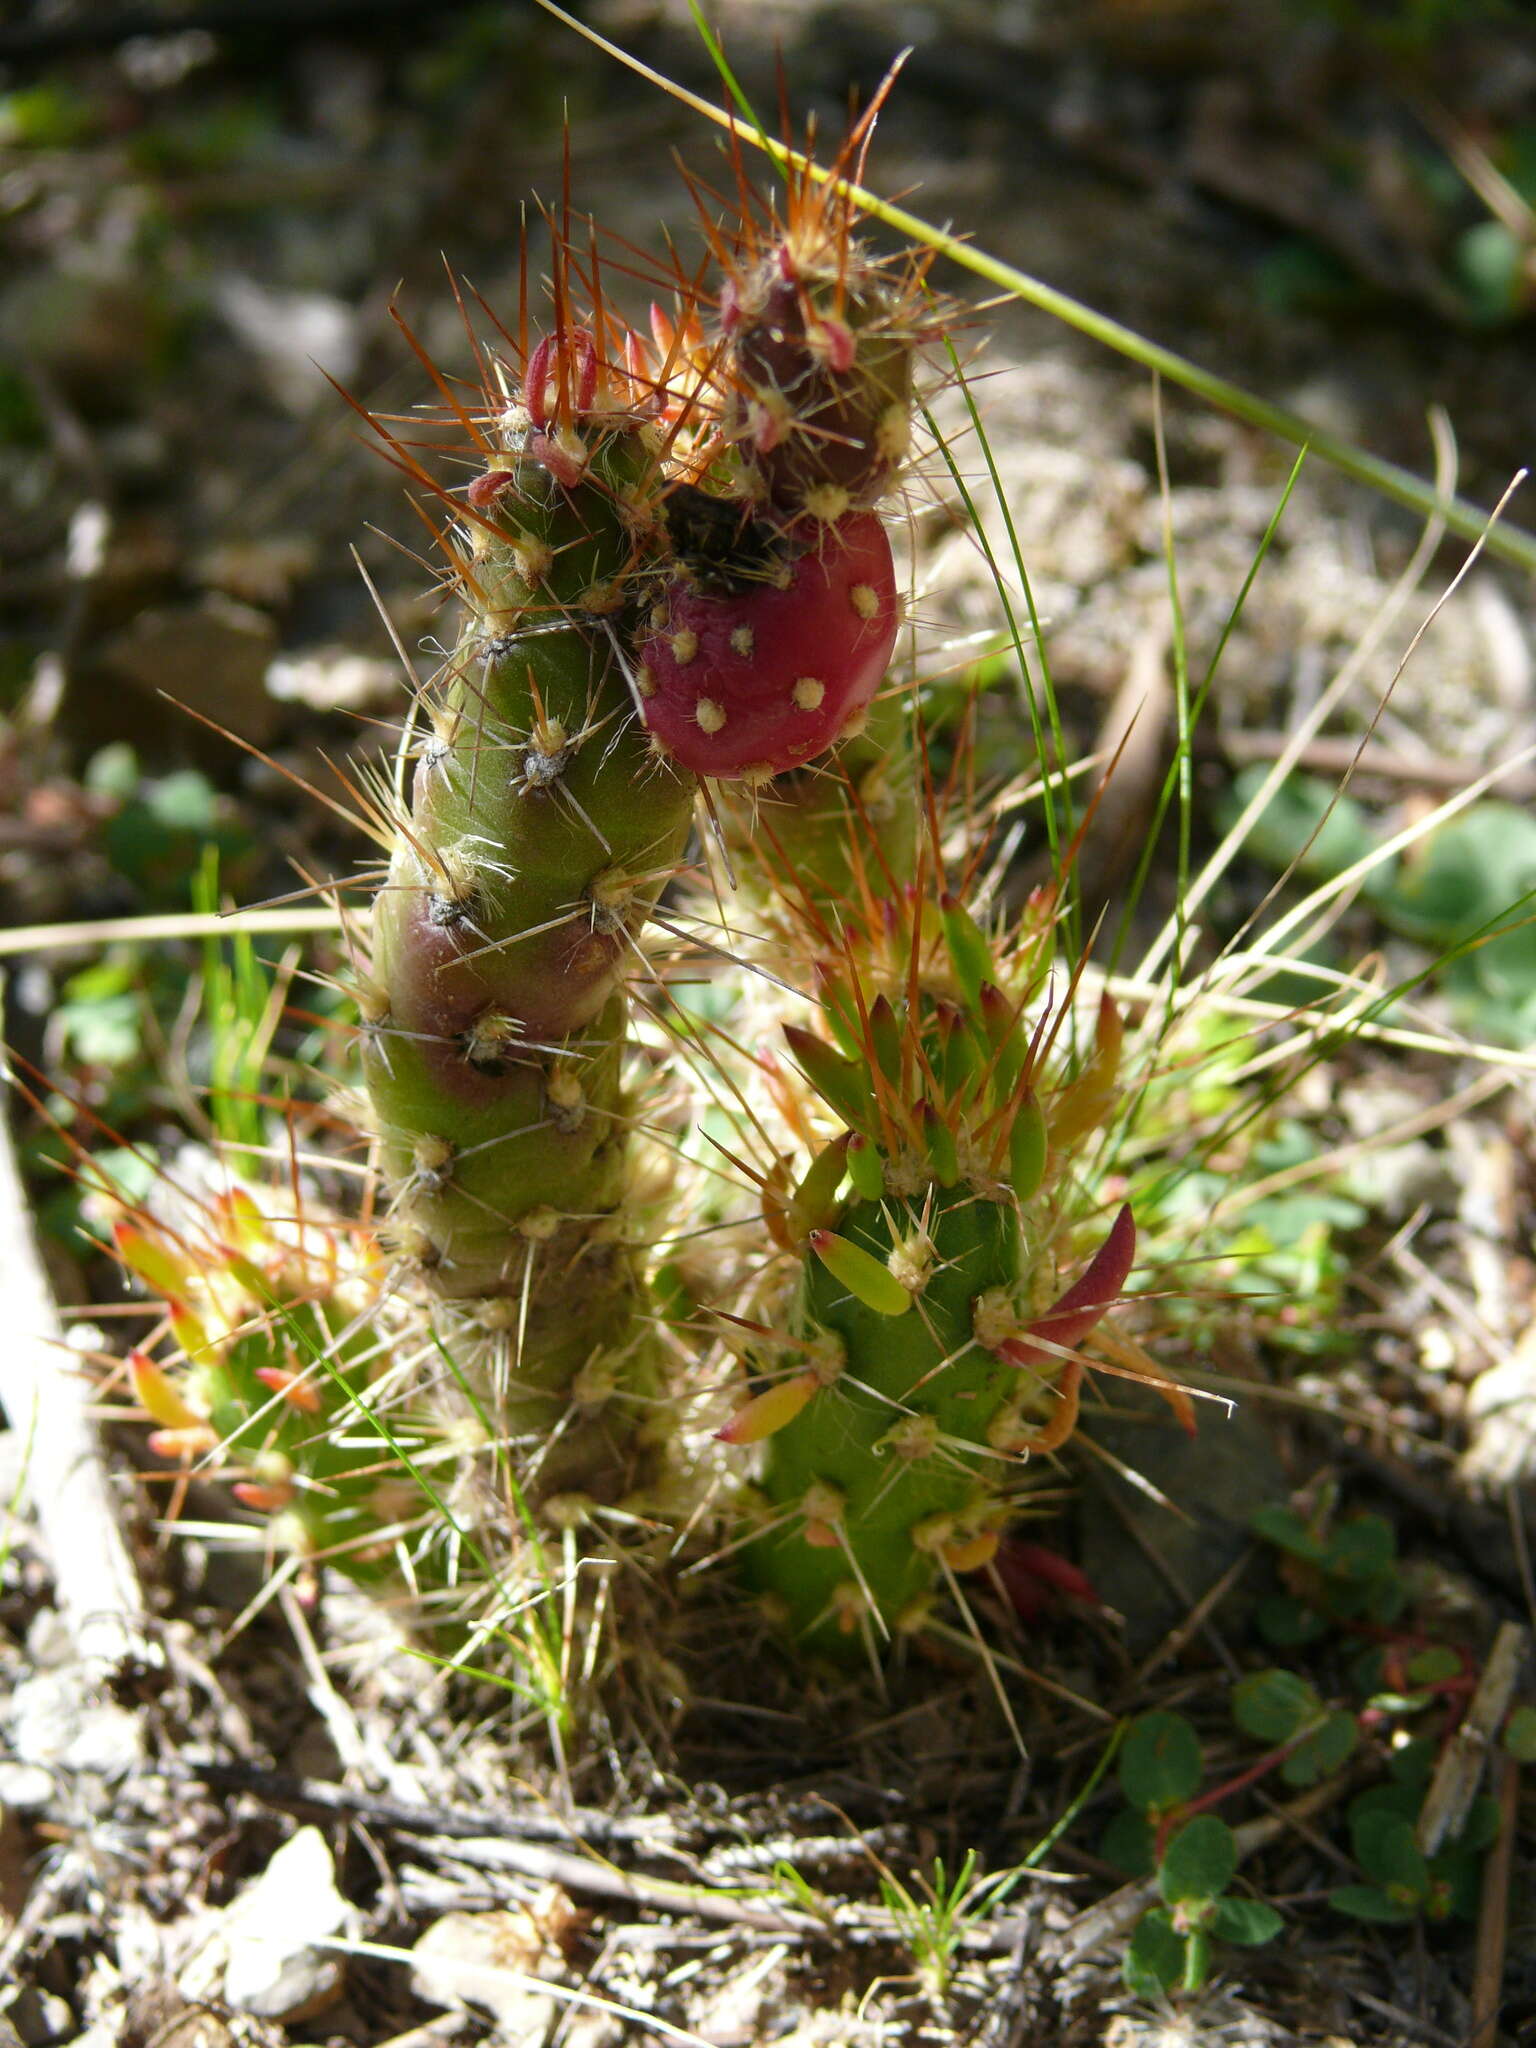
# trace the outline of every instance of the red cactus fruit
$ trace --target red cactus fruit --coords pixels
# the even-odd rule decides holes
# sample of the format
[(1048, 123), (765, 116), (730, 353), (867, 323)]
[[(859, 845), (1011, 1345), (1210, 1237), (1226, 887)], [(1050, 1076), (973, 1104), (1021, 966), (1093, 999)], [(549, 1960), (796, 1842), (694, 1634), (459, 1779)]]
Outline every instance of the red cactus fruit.
[(729, 593), (704, 588), (686, 575), (668, 584), (637, 644), (637, 682), (644, 718), (658, 748), (694, 773), (719, 777), (767, 777), (801, 765), (858, 725), (885, 671), (900, 619), (890, 541), (877, 517), (859, 512), (822, 531), (812, 550), (781, 566), (776, 577)]

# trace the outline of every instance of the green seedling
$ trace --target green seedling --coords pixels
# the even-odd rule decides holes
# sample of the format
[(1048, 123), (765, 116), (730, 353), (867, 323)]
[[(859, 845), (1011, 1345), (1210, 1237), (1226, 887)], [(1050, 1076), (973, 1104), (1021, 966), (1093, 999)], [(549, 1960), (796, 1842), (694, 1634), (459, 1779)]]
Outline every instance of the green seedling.
[(1013, 1872), (977, 1876), (977, 1851), (968, 1849), (957, 1871), (950, 1877), (942, 1857), (935, 1857), (931, 1878), (918, 1874), (910, 1888), (886, 1868), (880, 1874), (880, 1897), (912, 1959), (921, 1988), (936, 2005), (948, 1992), (967, 1927), (1000, 1901), (1016, 1878)]
[(1460, 1833), (1432, 1856), (1426, 1856), (1418, 1844), (1417, 1828), (1433, 1762), (1433, 1745), (1420, 1739), (1389, 1757), (1390, 1781), (1361, 1793), (1348, 1808), (1351, 1850), (1367, 1882), (1332, 1888), (1328, 1897), (1335, 1910), (1357, 1919), (1389, 1924), (1476, 1917), (1482, 1859), (1499, 1834), (1498, 1803), (1485, 1795), (1474, 1800)]
[(1157, 1866), (1157, 1885), (1164, 1904), (1144, 1915), (1134, 1931), (1122, 1969), (1127, 1987), (1142, 1997), (1198, 1992), (1210, 1970), (1212, 1945), (1259, 1946), (1275, 1938), (1284, 1925), (1280, 1914), (1263, 1902), (1227, 1894), (1236, 1872), (1236, 1847), (1230, 1828), (1212, 1814), (1193, 1818), (1171, 1838)]

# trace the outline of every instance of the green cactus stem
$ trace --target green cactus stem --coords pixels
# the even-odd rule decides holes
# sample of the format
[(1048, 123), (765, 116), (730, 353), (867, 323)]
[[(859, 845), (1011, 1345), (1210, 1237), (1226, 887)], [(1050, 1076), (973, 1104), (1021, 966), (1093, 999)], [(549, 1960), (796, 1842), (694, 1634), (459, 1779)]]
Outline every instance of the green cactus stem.
[(399, 1255), (439, 1305), (444, 1342), (514, 1441), (539, 1445), (529, 1473), (539, 1493), (622, 1490), (635, 1462), (626, 1447), (653, 1389), (650, 1342), (635, 1316), (642, 1281), (629, 1233), (624, 977), (636, 966), (638, 933), (686, 847), (694, 780), (654, 757), (633, 709), (629, 636), (652, 576), (662, 485), (655, 432), (599, 360), (591, 333), (565, 329), (531, 355), (521, 403), (504, 412), (486, 475), (469, 488), (469, 543), (456, 566), (467, 613), (416, 764), (412, 805), (375, 910), (364, 1059)]

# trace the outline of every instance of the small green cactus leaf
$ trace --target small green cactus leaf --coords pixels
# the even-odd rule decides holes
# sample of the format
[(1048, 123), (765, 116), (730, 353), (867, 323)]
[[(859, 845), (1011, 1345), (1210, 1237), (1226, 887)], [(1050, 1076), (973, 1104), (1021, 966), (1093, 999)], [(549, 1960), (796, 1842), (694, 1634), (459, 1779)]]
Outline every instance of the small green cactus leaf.
[(1048, 1154), (1048, 1134), (1044, 1114), (1032, 1090), (1025, 1090), (1015, 1112), (1009, 1138), (1010, 1179), (1015, 1198), (1022, 1204), (1031, 1201), (1043, 1182)]
[(872, 1132), (876, 1121), (875, 1105), (867, 1068), (836, 1052), (815, 1034), (797, 1025), (783, 1025), (784, 1037), (798, 1066), (811, 1086), (852, 1130)]
[(718, 1440), (733, 1445), (746, 1445), (764, 1441), (793, 1420), (806, 1406), (819, 1389), (820, 1381), (814, 1373), (804, 1372), (778, 1382), (749, 1399), (716, 1434)]
[(885, 1194), (885, 1168), (883, 1156), (875, 1142), (861, 1132), (854, 1132), (850, 1138), (847, 1154), (847, 1165), (849, 1178), (857, 1195), (865, 1202), (879, 1202)]
[(968, 1007), (977, 1011), (981, 987), (996, 971), (992, 947), (962, 902), (947, 890), (940, 898), (940, 918), (949, 960)]
[(916, 1117), (925, 1153), (940, 1186), (954, 1188), (960, 1177), (958, 1150), (954, 1134), (945, 1121), (943, 1113), (926, 1099), (917, 1106)]
[(903, 1035), (900, 1022), (888, 997), (882, 992), (869, 1007), (870, 1042), (876, 1065), (887, 1081), (895, 1085), (901, 1080)]
[(801, 1236), (813, 1228), (828, 1226), (836, 1220), (838, 1190), (846, 1174), (850, 1134), (844, 1132), (818, 1153), (797, 1186), (790, 1206), (792, 1222)]
[(894, 1318), (905, 1314), (912, 1306), (914, 1297), (885, 1264), (848, 1239), (830, 1231), (819, 1229), (810, 1232), (808, 1239), (811, 1249), (832, 1275), (861, 1303), (882, 1316)]

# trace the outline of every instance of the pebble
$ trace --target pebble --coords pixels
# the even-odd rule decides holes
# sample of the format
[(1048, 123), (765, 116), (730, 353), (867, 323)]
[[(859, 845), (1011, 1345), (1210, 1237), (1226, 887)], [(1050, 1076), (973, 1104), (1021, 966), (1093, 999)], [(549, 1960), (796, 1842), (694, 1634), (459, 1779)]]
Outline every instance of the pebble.
[(279, 1849), (265, 1870), (220, 1913), (200, 1949), (179, 1973), (178, 1988), (188, 2001), (217, 2000), (252, 2016), (290, 2023), (320, 2014), (339, 1999), (345, 1986), (345, 1957), (316, 1944), (318, 1939), (345, 1935), (355, 1930), (356, 1914), (336, 1888), (333, 1860), (324, 1837), (316, 1827), (304, 1827)]
[(557, 2011), (556, 2002), (528, 1980), (554, 1974), (563, 1967), (558, 1951), (552, 1949), (533, 1916), (518, 1909), (481, 1912), (450, 1911), (432, 1924), (415, 1944), (412, 1991), (426, 2002), (454, 2009), (470, 2005), (491, 2015), (503, 2036), (514, 2042), (540, 2040)]

